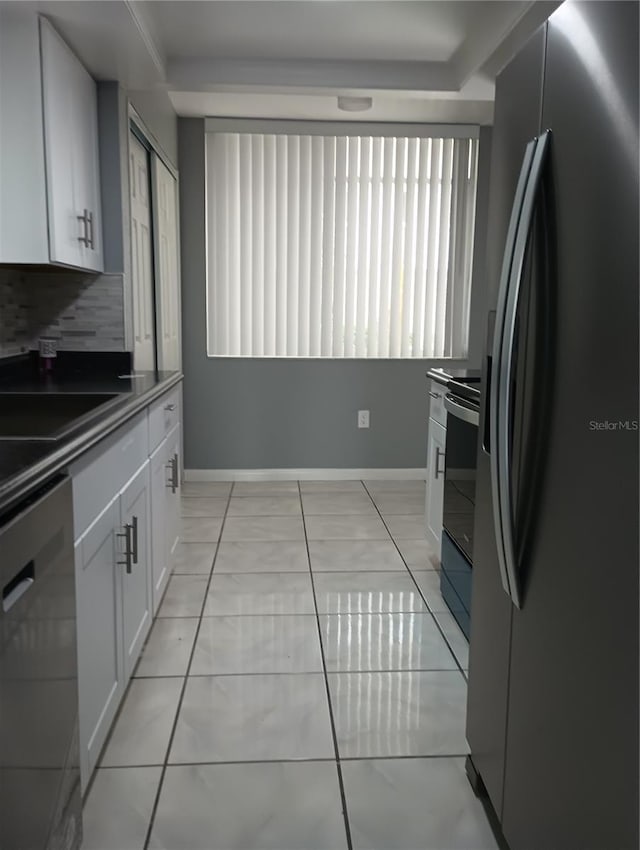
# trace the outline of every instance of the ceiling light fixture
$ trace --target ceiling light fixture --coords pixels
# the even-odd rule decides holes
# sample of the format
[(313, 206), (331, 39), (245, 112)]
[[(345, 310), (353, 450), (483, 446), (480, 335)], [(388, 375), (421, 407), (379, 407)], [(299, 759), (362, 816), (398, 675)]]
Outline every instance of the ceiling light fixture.
[(353, 112), (357, 112), (369, 110), (372, 106), (372, 97), (337, 96), (337, 102), (338, 108), (343, 111)]

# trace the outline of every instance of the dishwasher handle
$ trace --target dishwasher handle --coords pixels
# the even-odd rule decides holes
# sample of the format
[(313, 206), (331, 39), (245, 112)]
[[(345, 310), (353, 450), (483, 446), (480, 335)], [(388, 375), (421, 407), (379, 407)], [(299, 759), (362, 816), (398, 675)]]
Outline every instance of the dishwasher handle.
[(35, 565), (32, 559), (4, 586), (2, 593), (2, 608), (4, 613), (9, 612), (35, 582)]

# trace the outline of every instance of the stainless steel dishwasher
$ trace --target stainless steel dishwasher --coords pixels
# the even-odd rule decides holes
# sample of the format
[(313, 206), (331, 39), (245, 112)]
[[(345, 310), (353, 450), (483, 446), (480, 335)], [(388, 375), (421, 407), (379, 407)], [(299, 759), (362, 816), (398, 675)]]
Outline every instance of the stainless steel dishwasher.
[(70, 478), (59, 476), (0, 517), (0, 585), (3, 599), (0, 608), (0, 847), (4, 850), (77, 850), (81, 844), (82, 830), (77, 723), (78, 711), (75, 578), (74, 573), (73, 520)]

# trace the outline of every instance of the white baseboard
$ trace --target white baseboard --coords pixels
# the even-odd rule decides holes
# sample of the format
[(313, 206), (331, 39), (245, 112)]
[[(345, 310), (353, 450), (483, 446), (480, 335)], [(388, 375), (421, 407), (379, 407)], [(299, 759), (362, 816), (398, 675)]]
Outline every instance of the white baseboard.
[(232, 481), (316, 480), (320, 481), (329, 480), (425, 480), (425, 468), (414, 468), (330, 469), (256, 469), (252, 470), (240, 469), (185, 469), (184, 477), (187, 482)]

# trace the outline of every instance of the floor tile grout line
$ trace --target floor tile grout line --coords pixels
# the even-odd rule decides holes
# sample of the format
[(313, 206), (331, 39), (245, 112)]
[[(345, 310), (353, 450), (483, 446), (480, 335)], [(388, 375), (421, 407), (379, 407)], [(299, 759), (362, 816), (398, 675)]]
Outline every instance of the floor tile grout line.
[[(166, 766), (175, 767), (243, 765), (270, 764), (288, 764), (295, 765), (303, 763), (313, 763), (336, 764), (335, 756), (329, 757), (315, 757), (305, 758), (248, 760), (194, 761), (174, 762)], [(469, 752), (457, 753), (439, 753), (423, 754), (419, 753), (409, 754), (393, 755), (378, 754), (370, 756), (365, 755), (347, 756), (340, 757), (341, 762), (368, 761), (383, 761), (413, 759), (440, 759), (465, 758)], [(164, 768), (163, 762), (155, 763), (130, 764), (122, 765), (106, 765), (98, 769), (101, 771), (108, 771), (136, 769)]]
[[(393, 674), (416, 673), (455, 673), (459, 672), (458, 666), (454, 667), (417, 666), (409, 667), (375, 668), (331, 669), (326, 672), (331, 675)], [(265, 670), (249, 672), (232, 672), (190, 673), (188, 678), (226, 678), (272, 676), (298, 676), (321, 675), (325, 671), (318, 669), (308, 669), (310, 670), (280, 671), (273, 671)], [(184, 674), (164, 674), (160, 675), (145, 675), (135, 677), (137, 681), (143, 680), (145, 681), (161, 679), (181, 679), (185, 678)]]
[[(388, 616), (412, 614), (425, 616), (429, 615), (433, 617), (439, 613), (449, 613), (442, 611), (433, 612), (429, 609), (408, 609), (388, 611), (320, 611), (318, 616)], [(258, 617), (314, 617), (316, 614), (289, 612), (271, 612), (267, 611), (263, 613), (243, 613), (203, 614), (202, 619), (206, 620), (212, 619), (236, 617), (246, 619)], [(201, 619), (200, 617), (185, 617), (178, 614), (155, 619), (166, 620)], [(265, 573), (245, 573), (241, 575), (254, 576), (261, 576)], [(340, 573), (328, 572), (323, 575), (340, 575)], [(364, 575), (366, 571), (357, 571), (357, 575)], [(218, 573), (217, 575), (230, 575)], [(290, 573), (283, 573), (284, 576)]]
[(371, 499), (392, 541), (405, 565), (405, 567), (409, 574), (420, 596), (424, 602), (429, 612), (432, 616), (436, 626), (452, 655), (463, 678), (467, 681), (467, 675), (460, 662), (437, 619), (418, 583), (411, 568), (407, 563), (398, 545), (394, 536), (391, 532), (373, 497), (363, 481), (363, 486)]
[(303, 530), (309, 568), (309, 572), (316, 615), (317, 630), (321, 656), (329, 716), (335, 756), (335, 761), (342, 806), (344, 823), (348, 850), (353, 850), (353, 846), (343, 777), (340, 759), (335, 721), (327, 671), (317, 600), (309, 546), (301, 487), (298, 480), (298, 490), (302, 513)]
[(205, 608), (217, 557), (223, 533), (230, 501), (234, 490), (235, 482), (232, 483), (227, 499), (227, 509), (222, 519), (220, 530), (215, 546), (213, 559), (207, 582), (197, 626), (183, 682), (162, 765), (162, 769), (153, 805), (143, 848), (148, 850), (164, 781), (168, 765), (169, 757), (189, 678), (189, 674), (196, 648), (202, 622), (203, 613)]
[[(228, 575), (232, 576), (281, 574), (288, 575), (307, 575), (308, 569), (303, 569), (243, 570), (218, 570), (217, 575)], [(401, 568), (393, 567), (388, 567), (381, 569), (366, 568), (354, 569), (314, 569), (315, 574), (339, 575), (343, 573), (364, 573), (369, 574), (398, 573), (402, 574), (407, 567), (403, 563)], [(325, 542), (339, 543), (355, 543), (388, 542), (384, 540), (357, 539), (345, 540), (330, 539)], [(204, 576), (209, 575), (211, 567), (205, 572), (174, 572), (172, 577), (191, 576)], [(258, 543), (302, 543), (303, 541), (254, 541)], [(437, 568), (416, 569), (417, 572), (438, 572)], [(324, 542), (326, 541), (310, 541), (314, 542)]]

